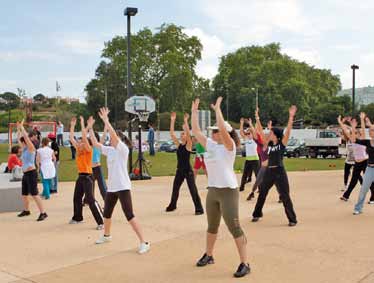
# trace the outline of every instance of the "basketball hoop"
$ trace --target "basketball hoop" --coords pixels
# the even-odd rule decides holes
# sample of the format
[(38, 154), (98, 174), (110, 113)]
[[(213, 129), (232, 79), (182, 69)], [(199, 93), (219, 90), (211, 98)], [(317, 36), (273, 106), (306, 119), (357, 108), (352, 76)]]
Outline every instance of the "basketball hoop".
[(147, 122), (149, 117), (150, 113), (149, 111), (141, 111), (137, 112), (138, 117), (140, 122)]

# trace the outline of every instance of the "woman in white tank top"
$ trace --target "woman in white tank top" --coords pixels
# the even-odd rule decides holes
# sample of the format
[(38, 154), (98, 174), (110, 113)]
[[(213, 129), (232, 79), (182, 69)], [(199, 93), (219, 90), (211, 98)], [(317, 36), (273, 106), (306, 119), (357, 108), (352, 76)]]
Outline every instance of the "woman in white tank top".
[(39, 167), (42, 178), (43, 190), (42, 196), (46, 199), (50, 199), (50, 191), (52, 187), (52, 181), (56, 174), (55, 165), (54, 167), (54, 162), (56, 159), (55, 155), (53, 150), (48, 146), (50, 141), (48, 138), (43, 138), (42, 141), (42, 147), (37, 150), (37, 153), (36, 160)]

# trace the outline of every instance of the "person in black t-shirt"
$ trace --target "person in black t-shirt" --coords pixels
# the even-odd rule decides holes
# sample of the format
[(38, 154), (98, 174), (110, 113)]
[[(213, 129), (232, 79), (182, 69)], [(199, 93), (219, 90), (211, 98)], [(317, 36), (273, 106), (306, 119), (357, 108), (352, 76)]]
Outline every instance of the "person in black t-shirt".
[(190, 135), (190, 131), (188, 123), (189, 115), (186, 113), (184, 116), (184, 121), (183, 130), (184, 130), (181, 134), (181, 141), (178, 140), (175, 134), (174, 129), (175, 122), (176, 118), (176, 113), (172, 111), (171, 116), (170, 131), (170, 135), (174, 143), (177, 147), (177, 168), (176, 173), (173, 184), (173, 189), (170, 203), (166, 209), (167, 213), (173, 211), (177, 208), (177, 203), (179, 195), (180, 188), (185, 179), (187, 180), (188, 187), (193, 201), (195, 206), (195, 214), (200, 215), (204, 213), (204, 212), (199, 195), (197, 189), (194, 176), (190, 162), (190, 156), (192, 149), (192, 139)]
[(284, 134), (282, 129), (276, 128), (272, 128), (270, 134), (268, 148), (268, 156), (269, 154), (268, 167), (265, 173), (263, 181), (259, 188), (260, 193), (253, 213), (253, 217), (252, 221), (256, 222), (263, 216), (262, 209), (266, 200), (267, 195), (270, 189), (274, 184), (277, 185), (282, 202), (289, 222), (289, 226), (294, 226), (297, 224), (297, 220), (292, 201), (289, 194), (289, 184), (287, 174), (283, 162), (283, 157), (290, 134), (297, 109), (296, 106), (291, 106), (289, 110), (289, 118), (287, 127)]
[(54, 133), (50, 133), (49, 132), (48, 137), (51, 141), (51, 147), (54, 152), (56, 159), (54, 162), (56, 172), (55, 176), (52, 180), (52, 187), (50, 191), (51, 194), (57, 193), (58, 181), (58, 177), (59, 159), (59, 154), (60, 152), (58, 144), (56, 141), (56, 136)]

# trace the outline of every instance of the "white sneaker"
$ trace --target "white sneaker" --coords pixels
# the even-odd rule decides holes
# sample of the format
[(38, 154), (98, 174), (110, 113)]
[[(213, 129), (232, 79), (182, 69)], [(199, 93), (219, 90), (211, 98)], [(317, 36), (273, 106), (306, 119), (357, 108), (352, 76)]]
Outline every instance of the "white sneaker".
[(69, 224), (80, 224), (84, 222), (82, 221), (76, 221), (72, 219), (69, 221)]
[(362, 213), (363, 212), (359, 211), (355, 210), (353, 213), (353, 215), (358, 215)]
[(104, 229), (104, 225), (103, 224), (99, 224), (96, 228), (96, 230), (103, 230)]
[(148, 242), (143, 242), (145, 243), (141, 243), (138, 249), (138, 253), (141, 254), (147, 253), (150, 249), (150, 243)]
[(101, 244), (109, 242), (112, 240), (112, 236), (106, 236), (102, 235), (95, 243), (97, 244)]
[(374, 204), (374, 201), (369, 201), (368, 204)]

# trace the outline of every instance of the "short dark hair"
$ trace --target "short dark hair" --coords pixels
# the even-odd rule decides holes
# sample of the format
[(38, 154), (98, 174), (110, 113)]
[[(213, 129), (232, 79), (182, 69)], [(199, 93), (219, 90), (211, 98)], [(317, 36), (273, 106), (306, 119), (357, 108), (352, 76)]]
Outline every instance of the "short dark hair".
[(14, 145), (16, 146), (12, 146), (11, 151), (12, 154), (17, 154), (20, 148), (20, 146), (18, 145)]
[(44, 146), (48, 146), (48, 145), (50, 141), (50, 139), (46, 137), (45, 136), (42, 140), (42, 145)]
[(22, 143), (25, 143), (25, 141), (24, 137), (21, 137), (20, 140)]
[(98, 142), (100, 140), (100, 136), (99, 136), (98, 132), (95, 131), (94, 134)]

